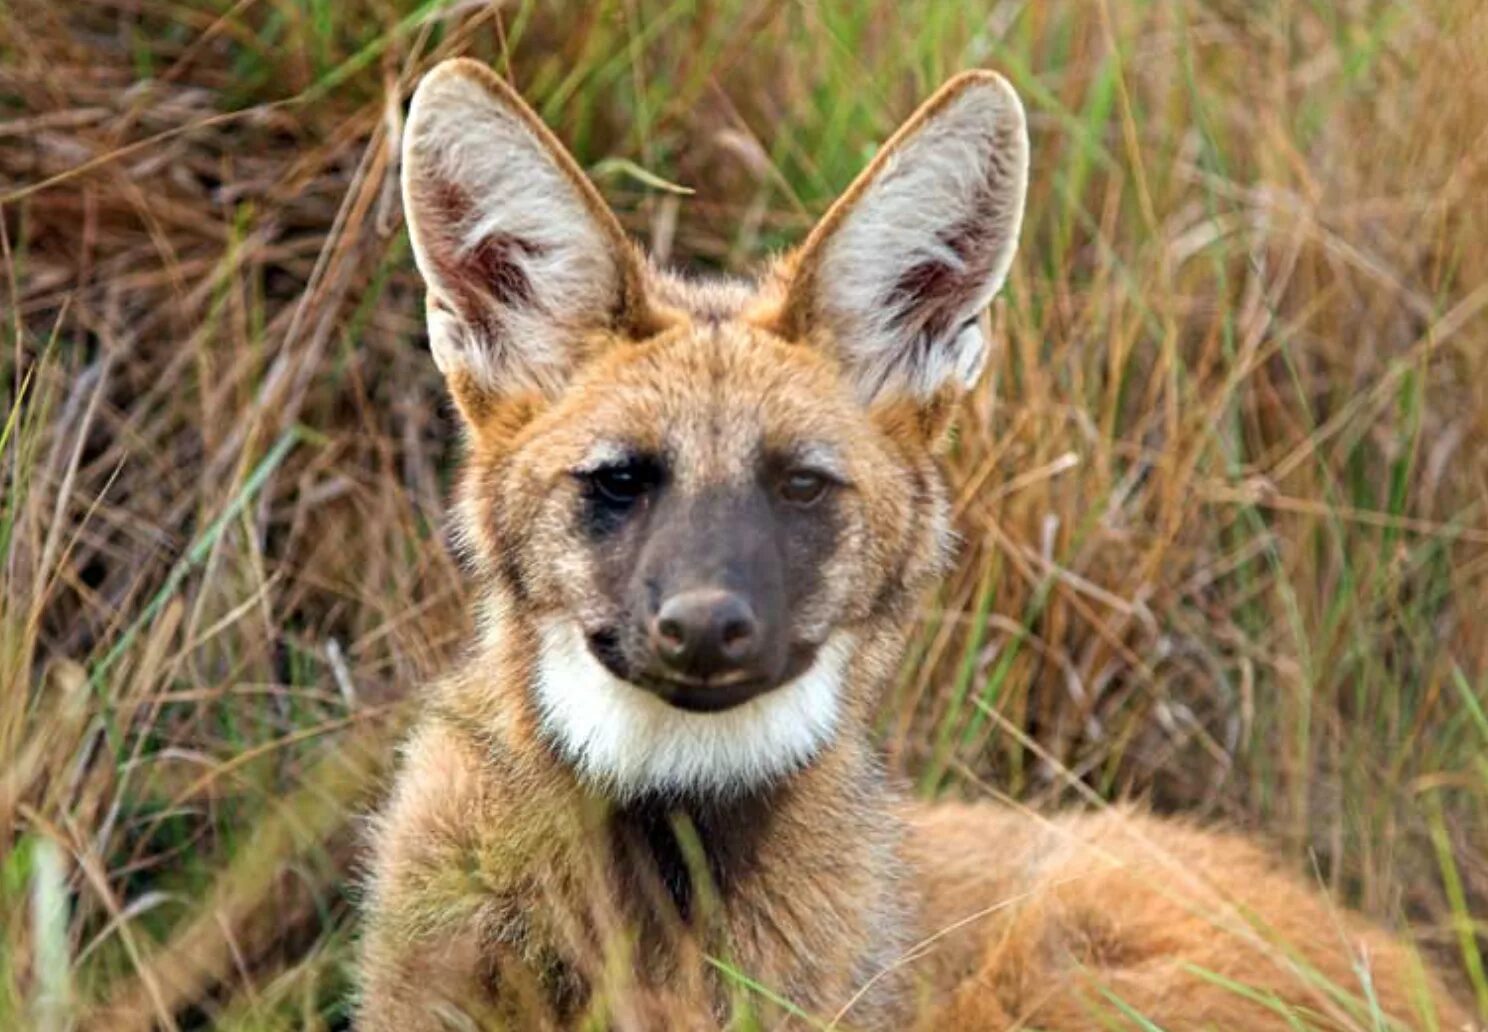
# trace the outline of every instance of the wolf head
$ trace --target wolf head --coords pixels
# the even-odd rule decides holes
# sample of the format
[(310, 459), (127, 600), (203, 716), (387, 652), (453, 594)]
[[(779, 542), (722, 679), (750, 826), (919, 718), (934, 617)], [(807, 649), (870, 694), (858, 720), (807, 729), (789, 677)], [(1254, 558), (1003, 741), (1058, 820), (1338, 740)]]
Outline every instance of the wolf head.
[(903, 640), (913, 603), (940, 566), (950, 536), (945, 491), (933, 459), (957, 396), (976, 381), (988, 349), (983, 311), (1006, 277), (1016, 246), (1025, 198), (1028, 146), (1023, 109), (1009, 85), (993, 72), (967, 72), (948, 83), (901, 128), (799, 248), (750, 283), (688, 284), (647, 264), (580, 169), (521, 99), (484, 66), (458, 59), (439, 66), (417, 88), (404, 136), (403, 194), (416, 260), (426, 282), (430, 346), (466, 424), (470, 448), (459, 493), (459, 527), (494, 600), (493, 631), (531, 644), (531, 694), (550, 742), (594, 783), (615, 793), (747, 790), (808, 762), (873, 700), (856, 696), (854, 666), (873, 655), (881, 668)]

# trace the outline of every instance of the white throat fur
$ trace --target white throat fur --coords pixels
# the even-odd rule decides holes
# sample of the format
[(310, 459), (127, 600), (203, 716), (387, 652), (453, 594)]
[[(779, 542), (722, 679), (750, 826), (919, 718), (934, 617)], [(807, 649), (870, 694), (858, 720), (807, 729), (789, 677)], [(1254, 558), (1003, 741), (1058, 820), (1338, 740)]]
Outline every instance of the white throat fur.
[(665, 795), (733, 795), (769, 784), (809, 762), (836, 732), (843, 681), (854, 643), (846, 632), (835, 632), (820, 648), (811, 667), (788, 683), (726, 711), (712, 713), (686, 712), (648, 692), (615, 677), (591, 654), (578, 627), (570, 620), (555, 619), (542, 626), (536, 688), (542, 726), (585, 782), (621, 800), (653, 792)]

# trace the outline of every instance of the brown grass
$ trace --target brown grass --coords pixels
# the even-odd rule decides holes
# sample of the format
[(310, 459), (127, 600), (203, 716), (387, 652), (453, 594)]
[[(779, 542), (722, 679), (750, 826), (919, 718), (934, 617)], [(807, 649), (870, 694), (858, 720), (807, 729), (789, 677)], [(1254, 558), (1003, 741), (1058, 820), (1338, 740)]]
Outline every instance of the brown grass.
[[(966, 541), (957, 573), (926, 609), (922, 642), (882, 720), (889, 753), (926, 793), (1006, 796), (1044, 807), (1132, 795), (1257, 831), (1345, 900), (1409, 929), (1488, 1015), (1488, 634), (1488, 8), (1474, 0), (1123, 4), (660, 2), (400, 6), (388, 0), (15, 0), (0, 9), (0, 561), (0, 1026), (135, 1025), (316, 1026), (344, 1022), (355, 816), (372, 798), (413, 689), (460, 646), (467, 587), (442, 538), (453, 423), (427, 352), (396, 192), (395, 143), (410, 84), (439, 56), (466, 52), (505, 69), (577, 152), (638, 236), (667, 258), (733, 271), (798, 237), (912, 103), (953, 69), (989, 64), (1011, 75), (1033, 112), (1035, 174), (1023, 254), (993, 318), (1003, 347), (986, 386), (967, 407), (952, 464)], [(696, 190), (686, 198), (648, 182), (652, 175)]]

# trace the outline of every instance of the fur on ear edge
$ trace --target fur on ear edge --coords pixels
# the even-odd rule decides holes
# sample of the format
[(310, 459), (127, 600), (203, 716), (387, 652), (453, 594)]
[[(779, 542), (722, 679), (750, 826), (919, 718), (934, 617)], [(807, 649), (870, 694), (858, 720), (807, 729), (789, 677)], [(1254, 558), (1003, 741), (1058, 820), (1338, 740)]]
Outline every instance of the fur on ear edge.
[(556, 138), (512, 89), (483, 64), (465, 58), (442, 62), (424, 77), (414, 94), (403, 138), (402, 191), (416, 261), (428, 287), (429, 328), (434, 359), (453, 386), (456, 376), (466, 388), (502, 393), (529, 387), (550, 388), (572, 367), (575, 336), (600, 327), (635, 334), (652, 333), (659, 317), (644, 295), (642, 260), (593, 185)]
[(895, 391), (926, 399), (947, 385), (970, 386), (980, 373), (988, 347), (977, 318), (1006, 279), (1018, 242), (1026, 193), (1029, 149), (1025, 114), (1016, 93), (1003, 77), (991, 71), (974, 71), (955, 76), (909, 118), (817, 225), (800, 250), (780, 321), (786, 335), (808, 337), (825, 332), (841, 359), (850, 367), (865, 401)]

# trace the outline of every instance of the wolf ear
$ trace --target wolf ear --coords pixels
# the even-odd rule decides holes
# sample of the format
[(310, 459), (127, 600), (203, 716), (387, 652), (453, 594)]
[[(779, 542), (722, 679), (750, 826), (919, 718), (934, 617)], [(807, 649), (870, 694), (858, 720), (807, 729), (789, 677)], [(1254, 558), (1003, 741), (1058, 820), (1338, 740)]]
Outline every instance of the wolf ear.
[(864, 403), (892, 397), (928, 402), (949, 386), (968, 388), (980, 374), (988, 347), (978, 318), (1006, 278), (1016, 247), (1024, 208), (1029, 148), (1023, 107), (1011, 86), (997, 73), (974, 70), (950, 80), (905, 123), (811, 233), (797, 257), (780, 320), (783, 334), (800, 339), (821, 339), (844, 362)]
[(642, 336), (655, 330), (656, 315), (644, 297), (641, 260), (602, 198), (563, 148), (526, 104), (487, 67), (471, 60), (456, 59), (442, 63), (425, 76), (414, 94), (402, 144), (402, 193), (416, 262), (427, 286), (428, 325), (433, 355), (466, 416), (473, 418), (489, 400), (526, 390), (552, 391), (580, 359), (580, 344), (595, 330)]

